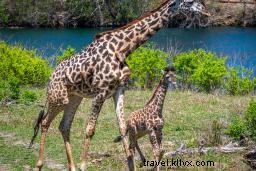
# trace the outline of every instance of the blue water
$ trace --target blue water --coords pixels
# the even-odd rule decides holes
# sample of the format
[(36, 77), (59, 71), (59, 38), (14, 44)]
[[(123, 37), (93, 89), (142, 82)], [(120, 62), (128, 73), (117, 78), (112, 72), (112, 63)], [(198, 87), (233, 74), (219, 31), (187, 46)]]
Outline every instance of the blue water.
[[(170, 49), (170, 46), (175, 46), (180, 51), (185, 51), (197, 48), (202, 48), (209, 51), (212, 51), (222, 56), (228, 56), (230, 66), (231, 65), (243, 65), (247, 67), (256, 69), (256, 28), (247, 28), (225, 27), (219, 27), (217, 28), (191, 29), (170, 28), (161, 30), (149, 40), (155, 44), (159, 48), (166, 50)], [(88, 45), (93, 39), (94, 35), (105, 30), (106, 29), (80, 28), (75, 29), (0, 29), (0, 39), (4, 40), (12, 44), (19, 43), (28, 48), (38, 48), (38, 53), (45, 57), (48, 57), (56, 55), (60, 53), (60, 49), (69, 46), (74, 47), (78, 50), (80, 50)]]

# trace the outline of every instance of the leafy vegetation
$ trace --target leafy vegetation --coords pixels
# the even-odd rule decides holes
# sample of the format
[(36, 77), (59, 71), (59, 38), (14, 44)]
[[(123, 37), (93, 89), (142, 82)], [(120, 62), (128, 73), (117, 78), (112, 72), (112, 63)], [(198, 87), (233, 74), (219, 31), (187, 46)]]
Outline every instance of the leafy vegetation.
[(2, 25), (15, 26), (30, 26), (34, 27), (43, 26), (57, 27), (80, 26), (99, 26), (120, 25), (125, 24), (130, 21), (149, 10), (150, 10), (158, 6), (163, 0), (121, 0), (97, 0), (85, 1), (69, 0), (63, 1), (47, 0), (43, 1), (25, 0), (27, 1), (21, 0), (12, 1), (8, 0), (2, 0), (0, 4), (0, 19), (2, 18), (5, 23)]
[(242, 136), (246, 136), (256, 140), (256, 101), (252, 100), (249, 105), (248, 107), (242, 116), (236, 116), (234, 117), (229, 125), (227, 132), (227, 134), (236, 139), (238, 139)]
[(247, 131), (247, 126), (243, 116), (235, 115), (234, 117), (233, 115), (231, 122), (228, 127), (226, 133), (228, 135), (238, 140), (240, 139), (240, 137), (245, 135)]
[(253, 92), (253, 91), (255, 87), (255, 78), (253, 78), (253, 71), (245, 68), (243, 68), (237, 67), (239, 68), (230, 68), (230, 69), (227, 75), (227, 80), (225, 85), (226, 87), (227, 93), (231, 95), (245, 95)]
[(177, 69), (178, 78), (181, 82), (184, 87), (190, 88), (194, 86), (198, 89), (209, 93), (210, 92), (220, 87), (223, 83), (223, 78), (226, 74), (227, 73), (227, 69), (225, 63), (225, 58), (220, 58), (214, 54), (210, 52), (207, 52), (201, 49), (197, 49), (199, 50), (193, 50), (189, 52), (187, 52), (181, 53), (174, 58), (174, 64)]
[(0, 77), (1, 81), (0, 90), (0, 99), (4, 98), (9, 97), (13, 99), (18, 99), (20, 95), (20, 87), (27, 85), (45, 85), (50, 76), (51, 70), (46, 61), (37, 56), (35, 50), (27, 50), (21, 46), (15, 45), (9, 45), (4, 42), (0, 42)]
[(36, 91), (30, 90), (25, 90), (21, 93), (21, 97), (19, 101), (23, 103), (28, 104), (34, 102), (38, 99), (38, 93)]
[(1, 25), (6, 25), (8, 23), (9, 19), (9, 17), (6, 10), (5, 4), (4, 4), (2, 0), (0, 3), (0, 25), (3, 24)]
[(132, 72), (131, 78), (133, 79), (135, 86), (141, 87), (144, 88), (152, 88), (155, 84), (160, 78), (161, 74), (161, 71), (167, 66), (167, 62), (168, 54), (158, 49), (151, 48), (145, 47), (140, 47), (128, 57), (126, 61), (130, 68)]
[(250, 136), (254, 138), (255, 140), (256, 138), (256, 101), (251, 101), (249, 106), (245, 113), (245, 117), (246, 123), (250, 133)]
[(68, 46), (67, 49), (61, 49), (61, 53), (63, 53), (61, 55), (56, 57), (57, 63), (58, 64), (62, 61), (68, 59), (69, 58), (76, 53), (76, 49), (71, 47), (72, 46)]

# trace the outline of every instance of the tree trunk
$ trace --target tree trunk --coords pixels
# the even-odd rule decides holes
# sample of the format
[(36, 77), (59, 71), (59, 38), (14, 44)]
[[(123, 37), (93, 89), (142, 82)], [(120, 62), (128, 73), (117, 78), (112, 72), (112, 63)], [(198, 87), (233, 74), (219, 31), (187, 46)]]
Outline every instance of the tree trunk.
[(116, 18), (116, 14), (113, 9), (111, 4), (111, 0), (104, 0), (104, 2), (112, 19), (112, 25), (115, 25)]
[(99, 13), (98, 13), (100, 24), (100, 26), (103, 26), (104, 24), (104, 19), (101, 7), (99, 0), (95, 0), (96, 7)]

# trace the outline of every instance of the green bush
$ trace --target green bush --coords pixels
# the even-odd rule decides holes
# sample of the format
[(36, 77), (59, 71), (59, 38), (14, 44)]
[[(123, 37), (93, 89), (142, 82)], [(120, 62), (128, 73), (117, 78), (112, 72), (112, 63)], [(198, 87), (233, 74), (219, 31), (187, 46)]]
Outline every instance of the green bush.
[(256, 138), (256, 101), (251, 101), (248, 108), (245, 113), (245, 116), (246, 124), (250, 132), (250, 136), (254, 138)]
[(227, 81), (225, 85), (226, 89), (228, 93), (228, 94), (233, 95), (238, 95), (239, 93), (239, 89), (240, 77), (239, 79), (238, 73), (236, 69), (232, 68), (232, 70), (231, 68), (227, 75)]
[(62, 61), (67, 59), (74, 55), (76, 53), (76, 49), (69, 46), (68, 45), (67, 49), (61, 49), (61, 53), (63, 53), (59, 56), (57, 56), (56, 60), (57, 58), (57, 64), (58, 64)]
[(256, 101), (251, 101), (244, 115), (244, 117), (240, 116), (237, 116), (233, 118), (229, 126), (226, 133), (232, 137), (236, 139), (239, 139), (241, 135), (249, 136), (250, 137), (255, 140), (256, 140)]
[(27, 50), (20, 46), (16, 45), (9, 45), (6, 43), (2, 41), (0, 41), (0, 79), (4, 80), (8, 82), (13, 80), (17, 81), (20, 85), (25, 85), (29, 84), (34, 85), (44, 85), (47, 81), (50, 75), (51, 71), (51, 70), (46, 61), (36, 56), (36, 54), (34, 50)]
[(228, 135), (236, 139), (238, 139), (243, 135), (245, 135), (248, 130), (246, 123), (243, 117), (238, 115), (233, 118), (232, 118), (231, 122), (228, 126), (226, 133)]
[(132, 72), (131, 77), (134, 82), (136, 86), (143, 88), (152, 88), (156, 82), (160, 79), (161, 74), (161, 70), (162, 70), (167, 66), (167, 62), (168, 54), (158, 49), (154, 49), (146, 47), (140, 47), (133, 53), (128, 57), (126, 61), (130, 68)]
[(20, 100), (20, 102), (27, 103), (35, 102), (38, 98), (38, 96), (36, 92), (31, 90), (24, 90), (22, 93)]
[(19, 99), (20, 95), (20, 84), (19, 79), (18, 79), (14, 77), (10, 80), (9, 79), (9, 83), (10, 97), (13, 99)]
[(9, 83), (5, 81), (1, 80), (0, 81), (0, 100), (3, 99), (4, 99), (10, 96), (11, 93), (9, 87)]
[(182, 84), (185, 88), (191, 88), (192, 86), (196, 86), (196, 88), (202, 91), (209, 92), (219, 87), (223, 84), (223, 77), (226, 75), (227, 71), (225, 64), (226, 59), (217, 57), (216, 55), (210, 52), (207, 52), (201, 49), (197, 49), (199, 50), (194, 50), (187, 52), (181, 53), (174, 58), (174, 64), (177, 70), (177, 77)]
[(227, 93), (231, 95), (245, 95), (250, 93), (253, 92), (255, 85), (255, 79), (253, 79), (253, 72), (254, 71), (243, 68), (231, 68), (228, 73), (227, 76), (226, 84), (225, 85)]

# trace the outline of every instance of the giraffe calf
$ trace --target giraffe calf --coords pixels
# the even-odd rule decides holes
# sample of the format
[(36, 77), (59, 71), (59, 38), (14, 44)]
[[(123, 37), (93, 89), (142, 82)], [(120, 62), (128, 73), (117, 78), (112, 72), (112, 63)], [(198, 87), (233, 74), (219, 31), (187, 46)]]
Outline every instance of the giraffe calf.
[[(138, 152), (140, 156), (142, 162), (140, 166), (142, 167), (146, 160), (139, 147), (137, 140), (147, 134), (149, 135), (149, 138), (152, 145), (155, 161), (160, 162), (164, 153), (162, 145), (162, 129), (164, 125), (164, 119), (163, 121), (162, 111), (165, 98), (168, 88), (169, 84), (176, 85), (176, 81), (175, 68), (166, 68), (162, 77), (157, 87), (156, 87), (152, 96), (144, 108), (135, 111), (131, 113), (127, 121), (126, 126), (126, 135), (129, 134), (130, 146), (130, 150), (132, 154), (134, 161), (135, 147)], [(122, 136), (118, 136), (113, 142), (120, 142), (123, 138)], [(159, 166), (156, 169), (155, 169), (159, 170)]]

